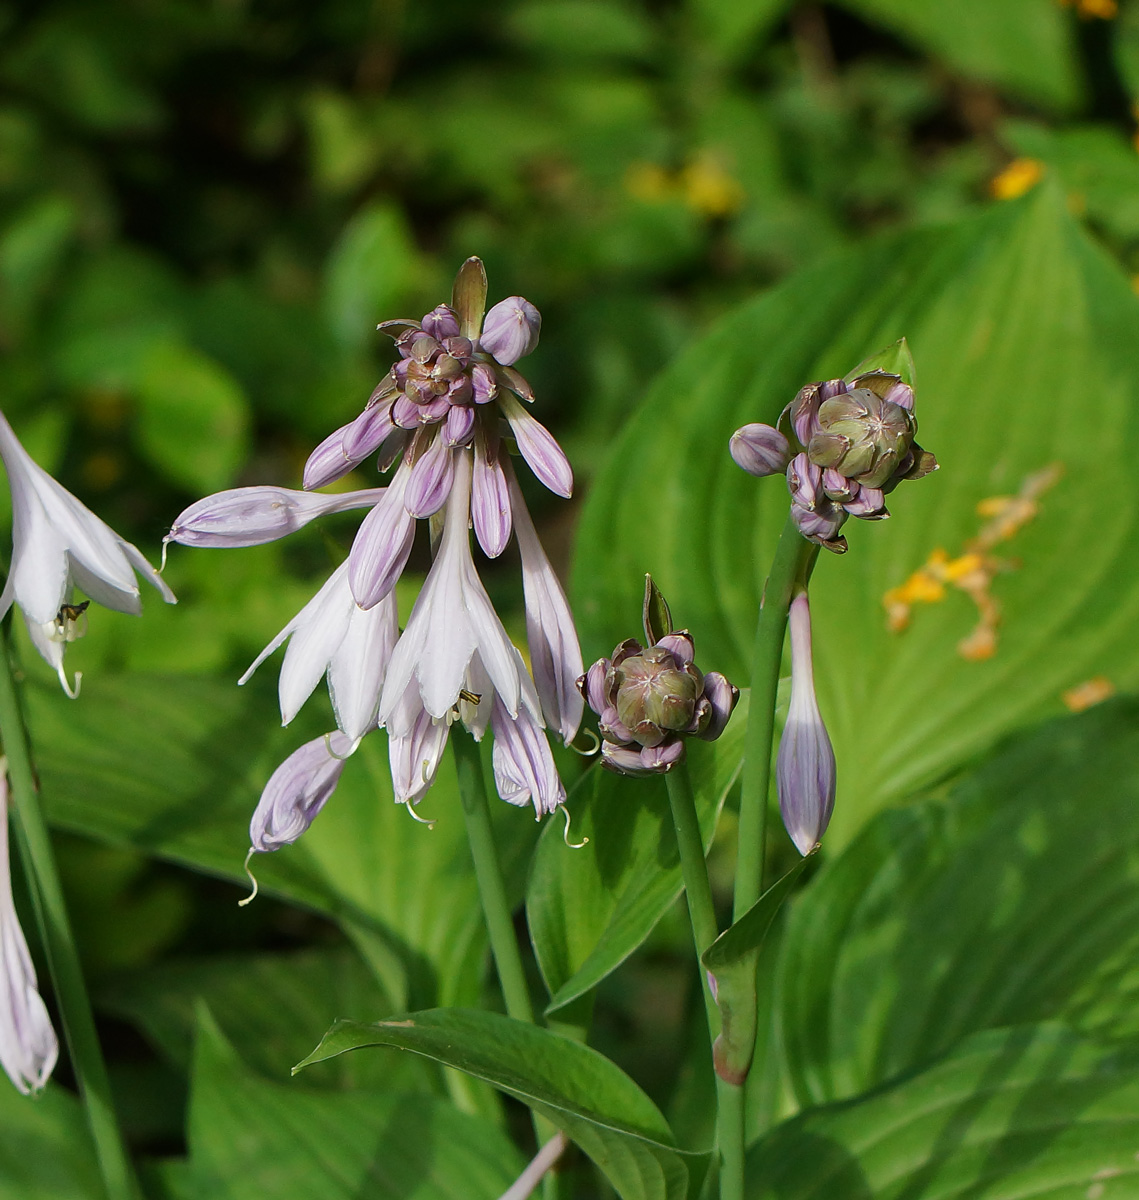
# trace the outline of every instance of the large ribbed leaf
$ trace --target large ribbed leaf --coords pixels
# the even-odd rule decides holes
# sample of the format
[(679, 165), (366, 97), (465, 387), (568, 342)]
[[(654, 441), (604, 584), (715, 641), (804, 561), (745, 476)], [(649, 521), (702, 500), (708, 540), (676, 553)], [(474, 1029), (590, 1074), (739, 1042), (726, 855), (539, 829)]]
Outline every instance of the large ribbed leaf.
[(485, 1081), (518, 1098), (559, 1127), (596, 1162), (623, 1200), (681, 1200), (687, 1193), (688, 1170), (681, 1155), (673, 1148), (673, 1136), (663, 1116), (639, 1086), (613, 1063), (585, 1045), (545, 1029), (485, 1011), (452, 1008), (431, 1010), (370, 1024), (338, 1021), (302, 1066), (362, 1047), (393, 1047), (426, 1056)]
[(1062, 1027), (1043, 1025), (992, 1031), (975, 1036), (925, 1071), (866, 1097), (809, 1112), (773, 1130), (748, 1156), (748, 1200), (994, 1200), (1120, 1200), (1135, 1195), (1139, 1133), (1139, 1076), (1136, 1058), (1082, 1039)]
[[(884, 239), (798, 276), (735, 312), (663, 373), (615, 445), (584, 510), (575, 587), (588, 653), (604, 653), (624, 631), (619, 614), (632, 610), (646, 569), (652, 573), (695, 635), (700, 660), (745, 684), (759, 592), (789, 502), (781, 479), (756, 480), (736, 468), (726, 449), (731, 430), (747, 421), (772, 420), (805, 381), (843, 374), (867, 355), (905, 335), (916, 359), (921, 441), (936, 452), (943, 469), (892, 494), (892, 520), (848, 525), (849, 554), (823, 555), (812, 582), (817, 682), (839, 764), (838, 803), (826, 845), (833, 850), (870, 814), (975, 756), (1010, 730), (1060, 708), (1060, 691), (1101, 672), (1122, 687), (1139, 682), (1139, 561), (1134, 552), (1137, 495), (1131, 484), (1131, 447), (1139, 443), (1139, 306), (1127, 280), (1075, 226), (1058, 195), (1043, 190), (961, 224)], [(967, 661), (957, 650), (977, 619), (971, 600), (952, 586), (942, 603), (919, 608), (905, 633), (888, 631), (882, 600), (939, 549), (956, 556), (977, 533), (979, 501), (1016, 492), (1030, 474), (1058, 462), (1066, 475), (1040, 499), (1040, 514), (995, 553), (1008, 561), (991, 586), (1003, 612), (999, 646), (989, 661)]]
[(1139, 1036), (1139, 704), (1129, 699), (1051, 723), (1018, 738), (946, 797), (880, 815), (813, 881), (795, 904), (782, 946), (777, 1000), (787, 1062), (802, 1104), (845, 1098), (930, 1060), (976, 1030), (1058, 1018), (1087, 1033), (1112, 1039)]

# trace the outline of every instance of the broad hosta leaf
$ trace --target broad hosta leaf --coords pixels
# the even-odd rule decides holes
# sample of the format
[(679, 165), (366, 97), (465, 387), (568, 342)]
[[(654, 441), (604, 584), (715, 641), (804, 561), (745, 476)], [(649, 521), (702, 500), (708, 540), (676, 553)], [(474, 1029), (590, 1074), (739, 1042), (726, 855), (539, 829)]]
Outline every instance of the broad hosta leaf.
[[(97, 993), (99, 1008), (136, 1023), (167, 1056), (183, 1068), (191, 1062), (199, 1001), (206, 1004), (226, 1039), (241, 1047), (242, 1058), (251, 1068), (271, 1079), (288, 1080), (292, 1065), (310, 1048), (314, 1037), (338, 1017), (353, 1015), (360, 1019), (377, 1019), (393, 1011), (371, 971), (350, 948), (307, 950), (288, 954), (228, 955), (187, 960), (125, 974)], [(374, 1056), (345, 1056), (314, 1070), (305, 1082), (309, 1086), (325, 1083), (334, 1087), (383, 1086), (388, 1090), (407, 1092), (437, 1087), (436, 1072), (423, 1070), (410, 1059), (393, 1070), (393, 1063), (379, 1064)]]
[(34, 1100), (20, 1094), (4, 1078), (0, 1081), (0, 1200), (103, 1200), (104, 1192), (86, 1121), (79, 1101), (64, 1089), (52, 1084)]
[(1135, 1194), (1139, 1137), (1139, 1079), (1135, 1059), (1090, 1043), (1060, 1027), (1032, 1026), (979, 1034), (925, 1071), (867, 1097), (809, 1112), (775, 1129), (748, 1154), (748, 1200), (976, 1200), (1122, 1200)]
[(673, 1147), (669, 1125), (648, 1096), (618, 1066), (585, 1045), (545, 1029), (482, 1010), (435, 1009), (368, 1025), (347, 1021), (337, 1022), (302, 1066), (365, 1046), (386, 1046), (412, 1051), (473, 1075), (518, 1098), (559, 1127), (595, 1161), (624, 1200), (679, 1200), (686, 1195), (688, 1172), (681, 1155)]
[(969, 75), (1004, 86), (1028, 98), (1068, 108), (1079, 97), (1079, 70), (1069, 20), (1058, 4), (1042, 5), (1033, 0), (1002, 0), (997, 5), (986, 0), (954, 0), (950, 3), (914, 3), (910, 0), (841, 0), (843, 7), (916, 43), (923, 49)]
[[(848, 524), (849, 554), (823, 556), (811, 582), (817, 684), (839, 765), (838, 802), (826, 844), (833, 851), (873, 811), (903, 798), (1059, 704), (1061, 690), (1101, 672), (1122, 688), (1139, 682), (1139, 562), (1133, 551), (1137, 496), (1128, 483), (1139, 393), (1139, 306), (1126, 278), (1081, 233), (1056, 195), (1044, 188), (962, 224), (882, 240), (801, 275), (737, 311), (662, 375), (614, 448), (583, 511), (575, 591), (588, 654), (605, 652), (621, 634), (613, 615), (635, 609), (644, 572), (650, 570), (696, 637), (702, 660), (745, 684), (758, 596), (789, 501), (780, 479), (755, 480), (735, 467), (726, 450), (731, 431), (747, 421), (772, 420), (805, 381), (844, 374), (865, 356), (905, 335), (917, 364), (920, 437), (943, 464), (934, 476), (901, 486), (891, 497), (891, 521)], [(1028, 476), (1058, 461), (1066, 475), (1039, 500), (1040, 514), (995, 553), (1010, 561), (991, 586), (1003, 613), (999, 647), (990, 661), (966, 661), (956, 648), (977, 621), (973, 602), (953, 587), (941, 603), (920, 607), (904, 634), (888, 631), (881, 599), (940, 549), (958, 556), (979, 530), (978, 502), (1018, 491)], [(1102, 496), (1112, 495), (1110, 520), (1105, 519)]]
[[(30, 723), (50, 819), (55, 825), (117, 844), (126, 844), (245, 884), (242, 864), (248, 844), (248, 823), (265, 780), (289, 751), (327, 727), (308, 714), (282, 732), (269, 679), (240, 689), (229, 683), (190, 678), (125, 675), (86, 680), (80, 701), (70, 702), (55, 689), (32, 687), (27, 690)], [(393, 801), (383, 738), (372, 736), (348, 762), (336, 794), (298, 844), (258, 857), (252, 867), (266, 890), (335, 916), (353, 934), (379, 970), (392, 1003), (404, 1008), (411, 997), (447, 1003), (477, 995), (485, 937), (453, 773), (448, 761), (421, 810), (440, 819), (433, 830), (414, 821)], [(499, 804), (494, 811), (512, 894), (520, 898), (526, 849), (534, 836), (534, 822), (514, 808)]]
[(1129, 699), (1052, 723), (1021, 737), (944, 798), (881, 815), (811, 883), (794, 907), (782, 946), (778, 1003), (788, 1064), (803, 1104), (850, 1096), (942, 1053), (964, 1036), (986, 1028), (1058, 1018), (1099, 1037), (1139, 1036), (1139, 703)]
[[(571, 839), (589, 838), (588, 844), (577, 849), (565, 845), (560, 826), (545, 829), (535, 855), (527, 901), (527, 916), (537, 958), (552, 997), (549, 1010), (559, 1009), (596, 986), (641, 944), (681, 892), (683, 884), (667, 794), (662, 781), (626, 779), (596, 767), (579, 784), (567, 805), (573, 817)], [(745, 695), (723, 736), (713, 744), (689, 741), (689, 764), (705, 846), (709, 846), (723, 802), (738, 773), (747, 714)]]
[(355, 1200), (364, 1195), (381, 1200), (495, 1200), (510, 1184), (524, 1165), (516, 1149), (496, 1127), (425, 1095), (405, 1095), (386, 1089), (339, 1094), (308, 1089), (301, 1081), (273, 1084), (248, 1071), (208, 1018), (203, 1020), (196, 1051), (188, 1130), (190, 1165), (179, 1180), (179, 1193), (228, 1200), (264, 1197), (276, 1200)]

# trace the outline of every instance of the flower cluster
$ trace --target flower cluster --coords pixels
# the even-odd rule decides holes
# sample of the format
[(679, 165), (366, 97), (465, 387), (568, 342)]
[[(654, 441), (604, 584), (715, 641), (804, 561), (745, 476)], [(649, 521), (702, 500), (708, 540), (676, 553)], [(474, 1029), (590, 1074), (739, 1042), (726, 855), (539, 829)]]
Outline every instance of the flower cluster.
[(612, 657), (597, 660), (577, 682), (587, 703), (599, 717), (603, 765), (621, 774), (636, 775), (665, 773), (685, 757), (684, 737), (695, 736), (710, 741), (720, 737), (739, 698), (739, 691), (719, 672), (701, 673), (694, 664), (694, 642), (687, 630), (672, 631), (670, 616), (665, 619), (666, 629), (656, 628), (653, 612), (669, 612), (650, 577), (647, 581), (644, 625), (647, 648), (632, 638), (617, 646)]
[[(328, 512), (367, 507), (347, 559), (250, 667), (242, 682), (279, 646), (289, 640), (278, 686), (285, 725), (326, 675), (338, 730), (300, 748), (276, 770), (263, 793), (251, 826), (252, 849), (267, 852), (298, 838), (334, 791), (344, 762), (370, 730), (385, 727), (396, 799), (416, 804), (432, 785), (454, 721), (459, 719), (478, 740), (490, 729), (499, 796), (516, 805), (533, 804), (539, 816), (556, 808), (566, 797), (544, 731), (550, 724), (567, 743), (576, 735), (583, 707), (574, 685), (583, 663), (565, 594), (539, 542), (511, 464), (503, 421), (520, 453), (542, 483), (563, 497), (572, 494), (570, 464), (551, 435), (522, 405), (535, 396), (513, 364), (536, 346), (542, 318), (530, 301), (513, 296), (485, 312), (486, 279), (481, 262), (473, 257), (458, 271), (451, 305), (440, 305), (420, 320), (388, 321), (379, 326), (393, 336), (399, 357), (355, 420), (335, 431), (316, 448), (304, 466), (304, 492), (265, 487), (241, 488), (206, 498), (180, 514), (167, 539), (189, 545), (240, 546), (273, 540)], [(475, 568), (469, 532), (472, 526), (480, 546), (490, 558), (502, 554), (514, 532), (521, 556), (532, 676), (499, 619)], [(410, 557), (417, 519), (431, 518), (436, 555), (403, 633), (399, 629), (393, 590)], [(395, 468), (385, 487), (319, 497), (310, 491), (338, 480), (373, 454), (381, 471)]]
[(779, 422), (787, 431), (760, 423), (747, 424), (734, 433), (729, 449), (738, 465), (756, 477), (785, 471), (792, 502), (792, 514), (803, 536), (838, 554), (848, 549), (840, 530), (849, 516), (876, 521), (889, 516), (884, 497), (904, 480), (919, 478), (937, 469), (936, 459), (915, 442), (914, 389), (895, 374), (875, 369), (849, 378), (818, 382), (805, 386), (783, 412)]

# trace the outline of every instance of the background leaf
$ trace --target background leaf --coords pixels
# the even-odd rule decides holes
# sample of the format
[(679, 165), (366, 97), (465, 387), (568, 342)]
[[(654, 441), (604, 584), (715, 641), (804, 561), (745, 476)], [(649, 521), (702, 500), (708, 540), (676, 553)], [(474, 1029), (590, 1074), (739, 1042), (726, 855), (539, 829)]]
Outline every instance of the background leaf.
[(612, 1062), (580, 1043), (547, 1030), (486, 1011), (452, 1008), (426, 1011), (368, 1025), (347, 1021), (337, 1022), (302, 1066), (364, 1046), (389, 1046), (422, 1054), (488, 1082), (519, 1099), (558, 1126), (594, 1160), (624, 1200), (679, 1200), (687, 1194), (688, 1172), (681, 1155), (672, 1147), (672, 1134), (663, 1116), (644, 1092)]
[[(1121, 688), (1139, 682), (1139, 647), (1130, 633), (1139, 614), (1139, 569), (1131, 549), (1136, 497), (1126, 482), (1139, 393), (1139, 307), (1127, 281), (1075, 227), (1056, 194), (1042, 189), (1023, 202), (1003, 206), (974, 221), (880, 241), (797, 278), (735, 312), (661, 376), (613, 449), (583, 512), (575, 588), (588, 658), (610, 646), (619, 632), (612, 615), (635, 606), (640, 578), (650, 568), (701, 646), (701, 660), (745, 683), (758, 596), (789, 501), (780, 479), (757, 481), (737, 469), (725, 450), (732, 430), (749, 420), (772, 420), (804, 381), (841, 375), (868, 354), (905, 334), (917, 361), (920, 438), (940, 459), (942, 470), (894, 493), (890, 522), (848, 525), (850, 554), (822, 557), (812, 583), (816, 682), (839, 765), (838, 799), (826, 846), (836, 850), (873, 811), (900, 799), (992, 745), (1004, 732), (1058, 710), (1061, 690), (1100, 672)], [(952, 588), (944, 602), (917, 611), (907, 632), (888, 632), (881, 600), (940, 548), (959, 555), (981, 525), (975, 507), (986, 497), (1016, 493), (1028, 475), (1059, 461), (1066, 475), (1040, 502), (1040, 514), (1008, 544), (1015, 561), (991, 585), (1004, 614), (998, 651), (990, 661), (965, 661), (956, 648), (977, 621), (971, 601)], [(709, 537), (691, 536), (691, 513), (710, 518)], [(1110, 523), (1103, 519), (1101, 486), (1114, 496)]]
[(980, 1200), (1122, 1200), (1133, 1193), (1137, 1168), (1133, 1148), (1139, 1138), (1139, 1083), (1135, 1059), (1082, 1040), (1065, 1029), (1043, 1026), (979, 1033), (926, 1071), (863, 1098), (809, 1112), (776, 1129), (750, 1151), (747, 1163), (749, 1200), (930, 1200), (935, 1197), (966, 1196)]
[(0, 1141), (0, 1197), (4, 1200), (102, 1200), (104, 1193), (83, 1110), (77, 1098), (62, 1087), (52, 1083), (37, 1098), (29, 1099), (3, 1079), (0, 1083), (0, 1122), (4, 1131)]
[(1139, 1037), (1139, 720), (1139, 704), (1129, 698), (1024, 734), (943, 798), (878, 816), (838, 859), (824, 869), (794, 904), (779, 963), (778, 1008), (787, 1063), (802, 1104), (848, 1097), (920, 1065), (977, 1030), (1056, 1018), (1099, 1038)]

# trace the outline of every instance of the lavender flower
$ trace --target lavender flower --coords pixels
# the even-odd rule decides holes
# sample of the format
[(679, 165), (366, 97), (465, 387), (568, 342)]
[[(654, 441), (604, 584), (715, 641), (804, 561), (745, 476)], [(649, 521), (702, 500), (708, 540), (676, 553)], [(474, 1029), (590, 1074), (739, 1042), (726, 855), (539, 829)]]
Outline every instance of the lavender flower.
[(836, 763), (831, 743), (821, 717), (814, 691), (809, 604), (806, 591), (801, 591), (791, 600), (789, 622), (792, 656), (792, 689), (788, 716), (778, 750), (776, 770), (780, 809), (786, 829), (801, 854), (805, 856), (817, 848), (829, 822), (834, 806), (836, 786)]
[[(565, 798), (544, 731), (547, 722), (568, 742), (578, 730), (583, 704), (573, 684), (582, 669), (581, 653), (565, 595), (542, 549), (509, 460), (508, 428), (519, 453), (545, 485), (562, 497), (572, 494), (572, 470), (552, 435), (524, 407), (535, 395), (514, 364), (536, 347), (542, 321), (536, 308), (522, 297), (509, 297), (484, 314), (487, 282), (480, 260), (471, 258), (456, 275), (451, 305), (439, 305), (420, 320), (388, 321), (379, 326), (393, 336), (399, 357), (356, 419), (333, 432), (314, 450), (304, 469), (305, 494), (278, 488), (238, 489), (200, 500), (179, 517), (167, 540), (214, 546), (252, 545), (283, 536), (323, 513), (368, 506), (347, 560), (256, 660), (241, 682), (290, 637), (279, 682), (282, 719), (287, 725), (326, 673), (342, 745), (334, 752), (312, 743), (285, 762), (270, 782), (254, 822), (254, 850), (274, 849), (302, 833), (336, 786), (342, 760), (373, 727), (386, 727), (395, 799), (416, 804), (432, 785), (454, 720), (461, 720), (477, 740), (493, 731), (495, 775), (501, 797), (514, 804), (532, 803), (538, 815), (555, 809)], [(469, 536), (470, 525), (488, 557), (500, 556), (516, 532), (521, 554), (533, 678), (504, 629), (476, 572)], [(393, 590), (411, 554), (417, 520), (431, 518), (437, 554), (401, 637), (398, 632)], [(375, 453), (380, 471), (396, 468), (386, 487), (334, 496), (305, 495), (341, 477)], [(265, 833), (267, 820), (291, 836)]]
[(905, 479), (917, 479), (937, 469), (936, 459), (915, 442), (914, 391), (897, 375), (875, 369), (851, 377), (814, 383), (802, 388), (780, 417), (796, 446), (778, 429), (759, 423), (745, 425), (734, 434), (729, 447), (736, 463), (753, 475), (762, 476), (785, 470), (792, 499), (792, 515), (803, 536), (834, 552), (844, 553), (848, 545), (839, 532), (849, 515), (870, 521), (889, 517), (883, 498)]
[(136, 547), (122, 539), (30, 458), (7, 421), (0, 413), (0, 456), (8, 473), (13, 505), (13, 545), (11, 566), (0, 600), (0, 620), (15, 601), (22, 611), (32, 643), (43, 658), (57, 673), (66, 695), (77, 697), (80, 677), (70, 686), (63, 669), (64, 648), (86, 632), (88, 602), (72, 603), (74, 586), (105, 608), (136, 615), (142, 610), (135, 572), (139, 573), (160, 592), (167, 603), (177, 603), (173, 593)]
[(655, 628), (651, 610), (656, 600), (665, 615), (669, 612), (650, 577), (646, 579), (645, 636), (648, 648), (631, 638), (617, 646), (612, 657), (598, 660), (576, 681), (582, 696), (600, 719), (603, 765), (619, 773), (634, 775), (665, 773), (685, 757), (684, 737), (694, 736), (713, 741), (721, 735), (739, 698), (739, 691), (721, 673), (702, 674), (694, 664), (694, 641), (686, 630), (672, 631), (670, 614), (666, 616), (667, 630)]
[(38, 991), (36, 975), (14, 905), (11, 885), (8, 834), (8, 787), (5, 763), (0, 759), (0, 873), (0, 1045), (0, 1064), (15, 1087), (25, 1095), (41, 1089), (50, 1077), (58, 1056), (58, 1043), (43, 1001)]

